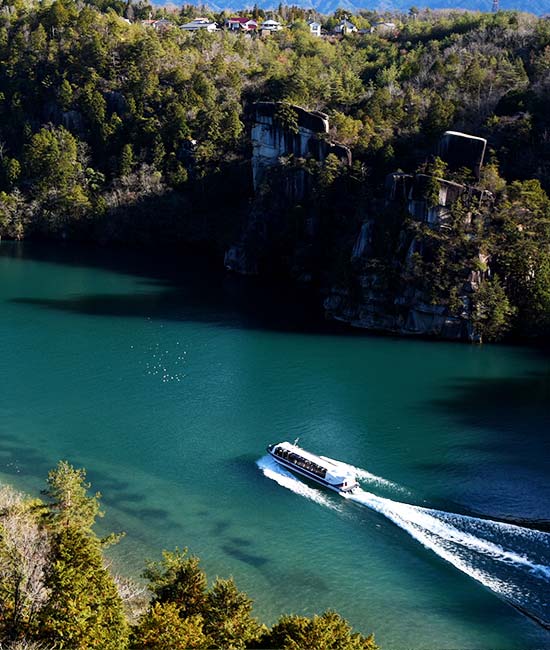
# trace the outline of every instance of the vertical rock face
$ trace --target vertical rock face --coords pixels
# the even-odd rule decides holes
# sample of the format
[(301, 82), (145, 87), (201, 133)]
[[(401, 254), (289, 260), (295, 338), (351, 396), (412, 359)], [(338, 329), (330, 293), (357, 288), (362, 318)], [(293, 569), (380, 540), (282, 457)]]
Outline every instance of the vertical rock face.
[[(249, 111), (249, 118), (251, 122), (252, 162), (254, 190), (258, 189), (264, 178), (267, 169), (278, 164), (281, 157), (292, 156), (296, 158), (312, 158), (322, 162), (331, 152), (346, 163), (351, 164), (351, 152), (347, 147), (329, 142), (326, 138), (329, 131), (329, 120), (326, 114), (315, 111), (308, 111), (300, 107), (285, 105), (275, 102), (256, 102)], [(286, 106), (294, 115), (297, 121), (291, 126), (282, 122), (279, 112), (282, 106)]]
[[(475, 230), (470, 224), (481, 204), (491, 200), (491, 194), (474, 186), (453, 181), (451, 173), (467, 169), (471, 173), (459, 177), (480, 177), (486, 146), (484, 139), (448, 130), (442, 137), (437, 152), (446, 164), (452, 178), (439, 178), (428, 174), (395, 172), (386, 178), (384, 200), (374, 199), (367, 207), (370, 215), (362, 224), (349, 251), (350, 268), (341, 274), (341, 284), (331, 287), (324, 303), (327, 316), (362, 328), (459, 340), (478, 340), (472, 323), (473, 297), (488, 270), (469, 270), (452, 246), (444, 254), (448, 267), (461, 269), (459, 273), (434, 264), (441, 243), (455, 236), (459, 214), (468, 237), (474, 237)], [(228, 250), (225, 257), (225, 267), (238, 273), (251, 274), (261, 272), (284, 259), (284, 265), (294, 278), (305, 278), (308, 274), (308, 247), (313, 247), (319, 231), (316, 214), (307, 208), (307, 198), (310, 192), (308, 166), (303, 164), (304, 158), (323, 162), (330, 153), (348, 165), (352, 162), (349, 148), (328, 142), (329, 123), (327, 115), (280, 103), (261, 102), (253, 105), (248, 114), (251, 131), (253, 184), (255, 195), (241, 240)], [(288, 221), (284, 215), (299, 206), (307, 213)], [(480, 257), (478, 269), (487, 269), (489, 260)], [(460, 211), (452, 209), (460, 200)]]
[[(426, 223), (438, 228), (445, 229), (450, 220), (452, 207), (458, 199), (462, 199), (467, 206), (478, 204), (489, 198), (489, 193), (471, 186), (458, 183), (441, 178), (429, 176), (425, 174), (417, 174), (403, 179), (390, 174), (386, 182), (386, 187), (389, 191), (390, 201), (405, 200), (409, 214), (417, 221)], [(435, 183), (438, 188), (436, 201), (431, 202), (427, 197), (429, 183)]]
[(449, 170), (456, 171), (463, 167), (471, 170), (474, 174), (476, 179), (479, 179), (481, 168), (483, 164), (487, 141), (483, 138), (454, 131), (446, 131), (440, 141), (438, 149), (438, 155), (443, 161), (447, 163)]
[[(461, 340), (478, 340), (472, 324), (472, 297), (488, 271), (473, 270), (463, 278), (457, 278), (457, 294), (452, 312), (448, 301), (434, 304), (427, 292), (414, 283), (403, 279), (414, 277), (414, 266), (433, 256), (428, 239), (421, 234), (413, 234), (404, 227), (401, 231), (391, 264), (398, 269), (402, 279), (398, 287), (390, 288), (373, 253), (372, 236), (375, 220), (374, 216), (362, 224), (351, 253), (351, 264), (355, 274), (355, 287), (334, 287), (324, 302), (327, 315), (362, 328)], [(410, 174), (395, 172), (387, 177), (385, 187), (385, 203), (387, 212), (405, 210), (413, 220), (426, 225), (442, 237), (452, 231), (453, 205), (460, 199), (464, 209), (463, 218), (466, 226), (470, 223), (475, 209), (492, 200), (491, 193), (472, 186), (423, 174)], [(451, 172), (465, 168), (479, 178), (486, 145), (485, 139), (449, 131), (442, 136), (437, 152)], [(479, 268), (488, 268), (489, 259), (480, 253)]]
[[(351, 164), (351, 152), (347, 146), (328, 142), (329, 120), (326, 114), (315, 111), (308, 111), (300, 107), (276, 102), (257, 102), (249, 108), (247, 116), (251, 131), (253, 185), (256, 195), (253, 201), (247, 223), (240, 241), (226, 251), (224, 262), (227, 269), (242, 274), (253, 274), (259, 271), (261, 258), (270, 247), (282, 228), (278, 213), (282, 206), (296, 204), (307, 198), (310, 188), (308, 184), (309, 177), (306, 171), (298, 166), (289, 166), (286, 173), (275, 182), (269, 177), (271, 195), (268, 208), (261, 202), (264, 185), (268, 180), (269, 170), (280, 168), (282, 158), (311, 159), (321, 162), (331, 153), (346, 164)], [(303, 224), (302, 242), (295, 242), (298, 248), (308, 246), (316, 231), (316, 225), (312, 217)], [(290, 258), (297, 251), (287, 251)]]

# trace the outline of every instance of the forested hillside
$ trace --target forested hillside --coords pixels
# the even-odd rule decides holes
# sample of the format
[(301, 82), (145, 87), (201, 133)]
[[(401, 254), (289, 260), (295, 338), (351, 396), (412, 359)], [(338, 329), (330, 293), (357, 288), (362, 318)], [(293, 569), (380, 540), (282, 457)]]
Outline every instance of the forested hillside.
[[(510, 329), (530, 334), (547, 331), (550, 302), (550, 208), (546, 191), (550, 190), (550, 21), (516, 13), (427, 15), (411, 13), (389, 34), (366, 33), (323, 38), (310, 35), (304, 10), (285, 10), (285, 29), (266, 37), (225, 31), (186, 33), (176, 27), (194, 16), (191, 6), (170, 17), (175, 26), (158, 31), (140, 22), (149, 13), (146, 5), (127, 6), (116, 0), (81, 5), (69, 0), (57, 0), (50, 4), (4, 3), (0, 21), (0, 234), (5, 237), (57, 237), (107, 241), (200, 241), (224, 251), (248, 217), (251, 201), (275, 209), (277, 202), (255, 195), (251, 185), (249, 129), (245, 109), (257, 100), (270, 100), (327, 112), (331, 126), (330, 138), (352, 148), (353, 165), (345, 169), (331, 161), (308, 167), (312, 188), (308, 201), (280, 206), (294, 225), (304, 218), (304, 209), (318, 216), (317, 248), (306, 266), (321, 285), (354, 282), (346, 258), (361, 221), (377, 212), (380, 235), (375, 260), (403, 281), (405, 270), (394, 266), (395, 238), (408, 218), (395, 211), (381, 222), (385, 175), (399, 169), (409, 172), (425, 170), (430, 155), (445, 129), (454, 129), (486, 138), (490, 149), (481, 179), (473, 184), (491, 193), (493, 200), (471, 232), (457, 216), (454, 233), (436, 246), (440, 253), (415, 266), (413, 275), (444, 278), (433, 301), (442, 301), (450, 308), (456, 300), (456, 278), (480, 259), (490, 259), (491, 271), (474, 311), (489, 338), (497, 338)], [(293, 225), (276, 244), (280, 260), (294, 245)], [(372, 13), (357, 18), (365, 28), (376, 20)], [(327, 28), (336, 25), (342, 14), (322, 19)], [(463, 252), (459, 259), (448, 259), (460, 242)], [(221, 24), (225, 16), (211, 15)]]

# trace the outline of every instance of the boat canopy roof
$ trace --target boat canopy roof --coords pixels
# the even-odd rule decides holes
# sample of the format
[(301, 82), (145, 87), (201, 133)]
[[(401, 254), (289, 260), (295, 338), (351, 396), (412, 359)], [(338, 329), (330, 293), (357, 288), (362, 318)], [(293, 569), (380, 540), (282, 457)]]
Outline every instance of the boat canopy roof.
[(292, 443), (285, 441), (273, 445), (272, 450), (275, 455), (277, 449), (283, 450), (296, 455), (326, 470), (326, 474), (325, 479), (330, 482), (343, 482), (350, 479), (355, 481), (355, 474), (346, 466), (339, 462), (326, 457), (322, 457), (307, 451)]

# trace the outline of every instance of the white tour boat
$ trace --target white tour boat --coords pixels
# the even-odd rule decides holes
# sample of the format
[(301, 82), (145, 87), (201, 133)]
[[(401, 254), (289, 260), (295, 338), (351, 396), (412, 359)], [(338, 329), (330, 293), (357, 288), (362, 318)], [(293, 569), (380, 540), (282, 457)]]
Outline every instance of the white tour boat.
[(282, 466), (293, 471), (337, 492), (350, 492), (358, 486), (355, 475), (345, 466), (337, 461), (311, 453), (297, 446), (296, 443), (284, 442), (272, 444), (267, 447), (267, 451), (274, 460)]

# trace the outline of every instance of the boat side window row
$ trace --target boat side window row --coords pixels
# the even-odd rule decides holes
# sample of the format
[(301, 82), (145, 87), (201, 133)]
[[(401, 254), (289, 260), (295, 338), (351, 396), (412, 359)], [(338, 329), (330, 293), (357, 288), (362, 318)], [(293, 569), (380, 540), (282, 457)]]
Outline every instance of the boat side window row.
[(324, 479), (326, 475), (326, 469), (286, 449), (277, 447), (274, 453), (278, 456), (297, 466), (307, 470), (312, 473)]

